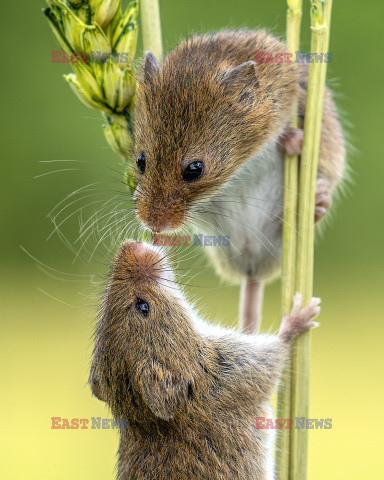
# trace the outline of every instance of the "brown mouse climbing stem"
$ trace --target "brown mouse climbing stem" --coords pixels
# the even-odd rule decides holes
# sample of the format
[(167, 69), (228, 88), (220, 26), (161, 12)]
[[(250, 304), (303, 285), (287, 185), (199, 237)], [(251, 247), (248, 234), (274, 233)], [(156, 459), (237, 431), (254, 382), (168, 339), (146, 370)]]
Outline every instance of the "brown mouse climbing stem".
[(94, 395), (107, 403), (120, 428), (120, 441), (117, 467), (119, 480), (228, 480), (273, 480), (273, 430), (257, 428), (256, 417), (273, 418), (269, 402), (275, 390), (289, 352), (290, 344), (297, 335), (315, 326), (313, 319), (319, 312), (319, 300), (313, 297), (303, 309), (300, 295), (295, 295), (292, 313), (283, 317), (278, 335), (245, 335), (206, 323), (186, 300), (175, 281), (172, 271), (161, 249), (139, 242), (127, 241), (121, 247), (114, 260), (95, 332), (95, 344), (89, 381)]
[[(135, 154), (137, 161), (136, 213), (143, 224), (154, 232), (174, 232), (188, 225), (194, 233), (217, 237), (230, 236), (230, 245), (204, 248), (220, 277), (232, 283), (243, 283), (244, 301), (242, 322), (249, 331), (255, 331), (256, 317), (260, 309), (262, 284), (276, 276), (280, 272), (282, 241), (284, 183), (284, 151), (299, 151), (301, 146), (300, 134), (304, 125), (308, 83), (308, 65), (283, 62), (256, 63), (256, 52), (262, 51), (273, 57), (287, 52), (285, 45), (265, 31), (239, 31), (194, 36), (183, 42), (160, 62), (151, 54), (147, 54), (137, 97), (135, 124)], [(320, 219), (330, 206), (332, 196), (343, 175), (345, 155), (343, 134), (330, 92), (326, 90), (320, 144), (316, 220)], [(297, 130), (290, 127), (293, 116), (297, 116)]]

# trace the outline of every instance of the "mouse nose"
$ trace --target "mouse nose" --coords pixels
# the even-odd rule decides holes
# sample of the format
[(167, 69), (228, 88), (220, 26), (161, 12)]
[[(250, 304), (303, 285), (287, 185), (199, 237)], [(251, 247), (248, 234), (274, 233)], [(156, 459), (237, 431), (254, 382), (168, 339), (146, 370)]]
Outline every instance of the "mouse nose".
[(126, 240), (124, 243), (125, 247), (132, 251), (134, 254), (139, 255), (145, 253), (145, 252), (147, 249), (147, 248), (144, 243), (140, 241), (130, 240)]
[(146, 227), (150, 228), (153, 233), (158, 234), (165, 232), (170, 230), (170, 226), (166, 223), (157, 222), (155, 221), (156, 222), (152, 222)]
[(153, 217), (155, 218), (151, 217), (146, 219), (140, 218), (141, 223), (151, 230), (153, 233), (158, 234), (176, 230), (182, 225), (176, 221), (172, 221), (165, 218)]
[(173, 273), (168, 264), (164, 251), (157, 247), (144, 242), (127, 239), (121, 246), (116, 258), (116, 271), (120, 277), (124, 278), (128, 273), (130, 279), (137, 283), (141, 283), (149, 279), (157, 281), (174, 282)]
[(138, 254), (143, 253), (146, 249), (143, 243), (138, 241), (135, 241), (132, 247), (134, 252)]
[(185, 216), (185, 203), (181, 197), (176, 195), (164, 198), (156, 196), (149, 201), (139, 198), (137, 204), (137, 215), (141, 223), (148, 228), (154, 233), (162, 233), (177, 230), (182, 226)]

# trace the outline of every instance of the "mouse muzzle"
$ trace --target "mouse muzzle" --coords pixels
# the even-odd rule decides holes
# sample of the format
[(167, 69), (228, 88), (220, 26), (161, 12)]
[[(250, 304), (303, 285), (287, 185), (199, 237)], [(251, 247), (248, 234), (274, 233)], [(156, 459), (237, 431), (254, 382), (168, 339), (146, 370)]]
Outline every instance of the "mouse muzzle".
[(179, 195), (169, 195), (165, 197), (155, 196), (149, 201), (141, 197), (137, 198), (136, 211), (138, 217), (141, 223), (155, 233), (173, 232), (178, 230), (183, 226), (185, 219), (186, 208), (184, 199)]
[(114, 267), (114, 277), (125, 278), (135, 283), (150, 282), (158, 282), (172, 287), (174, 280), (173, 272), (168, 263), (164, 249), (142, 242), (131, 240), (125, 240), (121, 246), (115, 258)]

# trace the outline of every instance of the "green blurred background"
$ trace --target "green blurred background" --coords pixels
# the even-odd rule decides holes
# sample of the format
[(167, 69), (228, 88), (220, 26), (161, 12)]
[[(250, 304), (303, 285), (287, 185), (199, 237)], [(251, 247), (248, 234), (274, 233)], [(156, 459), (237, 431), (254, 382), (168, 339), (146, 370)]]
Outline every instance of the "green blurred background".
[[(41, 11), (42, 1), (2, 2), (1, 17), (2, 104), (1, 244), (1, 367), (2, 377), (0, 438), (1, 446), (0, 477), (4, 479), (113, 479), (117, 432), (105, 430), (50, 430), (52, 416), (86, 418), (109, 415), (104, 405), (92, 397), (86, 385), (92, 341), (91, 336), (102, 277), (93, 274), (104, 274), (112, 242), (106, 241), (91, 259), (90, 251), (74, 261), (74, 255), (56, 235), (46, 241), (53, 227), (46, 214), (68, 193), (93, 182), (98, 182), (99, 193), (108, 198), (119, 185), (121, 166), (103, 138), (101, 116), (80, 104), (64, 82), (62, 75), (70, 70), (66, 65), (51, 64), (51, 51), (57, 48)], [(316, 480), (327, 478), (383, 478), (382, 448), (383, 364), (383, 196), (384, 164), (381, 144), (382, 132), (383, 92), (382, 30), (383, 4), (378, 0), (363, 3), (352, 0), (334, 3), (331, 48), (333, 60), (329, 67), (329, 77), (333, 82), (354, 149), (349, 156), (352, 180), (323, 236), (317, 241), (315, 293), (323, 298), (322, 326), (313, 335), (311, 394), (311, 417), (333, 419), (333, 430), (310, 431), (309, 478)], [(267, 2), (248, 0), (195, 1), (161, 0), (161, 9), (164, 41), (167, 51), (189, 32), (212, 31), (225, 27), (270, 27), (277, 34), (283, 34), (285, 27), (285, 6), (283, 1)], [(203, 270), (204, 257), (195, 260), (193, 285), (207, 285), (211, 288), (188, 287), (186, 294), (197, 300), (201, 311), (230, 325), (236, 323), (238, 287), (212, 288), (219, 283), (211, 270)], [(266, 328), (278, 326), (280, 306), (280, 286), (278, 282), (267, 288), (264, 315)], [(74, 214), (61, 229), (72, 244), (78, 230), (78, 215)], [(309, 51), (308, 11), (304, 14), (303, 49)], [(53, 160), (78, 160), (82, 162), (42, 163)], [(87, 219), (95, 207), (90, 206), (83, 219)], [(71, 170), (43, 175), (62, 168)], [(64, 212), (70, 213), (76, 210), (74, 204)], [(30, 255), (49, 267), (44, 269)]]

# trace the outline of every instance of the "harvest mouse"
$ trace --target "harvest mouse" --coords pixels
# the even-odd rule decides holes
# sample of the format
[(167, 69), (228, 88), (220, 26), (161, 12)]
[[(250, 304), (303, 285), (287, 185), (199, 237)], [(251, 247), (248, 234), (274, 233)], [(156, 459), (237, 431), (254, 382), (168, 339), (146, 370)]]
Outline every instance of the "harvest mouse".
[(289, 316), (284, 316), (277, 336), (260, 335), (250, 336), (209, 324), (199, 317), (180, 291), (166, 258), (160, 248), (133, 241), (126, 241), (122, 245), (113, 262), (96, 331), (95, 344), (89, 381), (95, 396), (106, 402), (121, 427), (117, 479), (122, 480), (262, 480), (273, 480), (273, 430), (257, 429), (256, 417), (272, 417), (268, 403), (277, 384), (288, 354), (291, 341), (300, 333), (316, 325), (313, 319), (319, 312), (319, 299), (314, 298), (302, 309), (300, 295), (295, 296), (293, 310)]
[[(263, 282), (273, 277), (279, 272), (281, 260), (283, 209), (283, 164), (284, 152), (299, 154), (301, 150), (309, 65), (280, 62), (259, 63), (255, 61), (258, 52), (266, 52), (267, 56), (281, 59), (287, 46), (265, 31), (222, 31), (216, 34), (192, 36), (167, 55), (160, 65), (151, 53), (147, 53), (137, 97), (135, 120), (135, 149), (137, 185), (135, 194), (137, 215), (142, 224), (154, 232), (175, 232), (188, 225), (196, 233), (214, 236), (230, 236), (230, 246), (204, 249), (221, 277), (232, 282), (241, 282), (245, 305), (242, 316), (243, 332), (255, 332), (261, 299)], [(314, 219), (318, 222), (331, 206), (333, 193), (343, 176), (345, 164), (345, 149), (343, 133), (331, 95), (327, 88), (325, 96)], [(299, 129), (289, 127), (297, 104)]]

